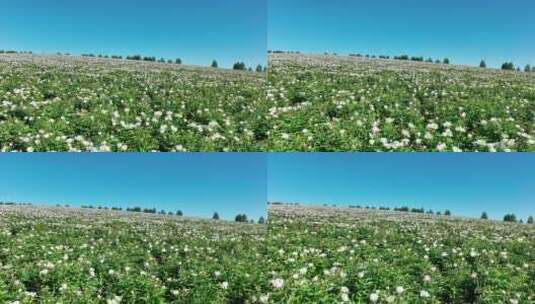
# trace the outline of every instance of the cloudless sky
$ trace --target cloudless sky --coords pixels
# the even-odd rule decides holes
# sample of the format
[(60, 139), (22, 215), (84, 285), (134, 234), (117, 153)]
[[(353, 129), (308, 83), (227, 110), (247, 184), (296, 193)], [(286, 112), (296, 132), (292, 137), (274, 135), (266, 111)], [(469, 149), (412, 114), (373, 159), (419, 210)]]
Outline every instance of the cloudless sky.
[(63, 52), (78, 54), (84, 53), (125, 55), (138, 54), (174, 59), (180, 57), (185, 64), (210, 65), (213, 59), (217, 60), (220, 66), (230, 67), (236, 61), (243, 61), (249, 66), (264, 65), (266, 61), (266, 35), (267, 0), (141, 0), (137, 1), (109, 0), (77, 1), (67, 0), (18, 0), (3, 3), (0, 9), (0, 49), (11, 49), (50, 53)]
[(97, 154), (50, 153), (38, 154), (11, 154), (1, 153), (0, 158), (0, 201), (29, 202), (36, 204), (68, 204), (72, 206), (89, 205), (115, 206), (123, 208), (137, 206), (173, 211), (182, 210), (186, 216), (211, 217), (216, 210), (222, 218), (233, 219), (236, 214), (244, 213), (254, 220), (266, 215), (266, 156), (262, 154), (210, 153), (198, 153), (152, 154), (148, 153), (130, 154), (115, 153)]
[(448, 208), (453, 214), (474, 217), (479, 217), (482, 211), (486, 211), (491, 218), (502, 219), (504, 214), (512, 212), (525, 220), (528, 215), (535, 215), (535, 154), (514, 153), (510, 154), (426, 153), (309, 153), (293, 154), (269, 154), (268, 159), (268, 201), (311, 203), (311, 204), (334, 203), (340, 206), (359, 205), (398, 207), (405, 206), (443, 211)]
[(535, 10), (535, 1), (525, 0), (389, 0), (268, 0), (268, 48), (274, 50), (294, 50), (309, 53), (337, 52), (341, 54), (354, 53), (377, 55), (398, 55), (402, 54), (438, 58), (448, 57), (454, 63), (460, 64), (479, 65), (480, 59), (485, 59), (488, 66), (496, 67), (507, 61), (512, 61), (523, 68), (525, 64), (535, 65), (535, 20), (532, 15)]

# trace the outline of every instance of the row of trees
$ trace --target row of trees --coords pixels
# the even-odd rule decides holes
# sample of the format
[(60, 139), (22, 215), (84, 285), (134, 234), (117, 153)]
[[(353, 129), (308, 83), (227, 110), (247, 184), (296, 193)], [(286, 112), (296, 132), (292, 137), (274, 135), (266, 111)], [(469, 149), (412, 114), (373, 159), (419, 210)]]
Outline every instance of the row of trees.
[[(169, 215), (184, 216), (183, 211), (179, 210), (174, 213), (170, 211), (167, 212), (163, 209), (159, 211), (155, 208), (142, 208), (137, 206), (135, 207), (127, 207), (125, 210), (128, 212), (133, 212), (154, 214)], [(105, 207), (99, 206), (95, 207), (91, 205), (82, 205), (81, 208), (94, 209), (102, 209), (107, 210), (122, 211), (123, 209), (119, 207)], [(247, 222), (254, 223), (253, 219), (248, 220), (246, 214), (238, 214), (235, 218), (235, 222)], [(214, 212), (212, 219), (215, 220), (219, 220), (220, 218), (218, 212)], [(259, 224), (264, 224), (265, 222), (264, 217), (260, 217), (258, 221)], [(69, 205), (64, 205), (64, 207), (69, 207)], [(56, 206), (61, 207), (61, 204)]]
[[(182, 58), (170, 59), (160, 58), (158, 59), (153, 56), (144, 56), (137, 54), (124, 57), (120, 55), (108, 55), (88, 53), (86, 54), (81, 54), (82, 57), (98, 58), (115, 59), (121, 60), (123, 59), (137, 61), (155, 62), (173, 64), (177, 64), (179, 65), (183, 63)], [(259, 64), (253, 70), (253, 67), (248, 67), (242, 62), (236, 62), (233, 66), (234, 70), (252, 71), (261, 72), (267, 72), (267, 67)], [(9, 50), (0, 50), (0, 54), (32, 54), (32, 52)], [(220, 66), (216, 60), (213, 60), (210, 66), (213, 68), (217, 68)], [(58, 52), (57, 55), (62, 56), (62, 55), (69, 56), (72, 54), (68, 53), (64, 53)]]
[[(125, 57), (126, 60), (128, 60), (154, 62), (173, 64), (182, 64), (183, 62), (181, 58), (177, 58), (174, 60), (162, 58), (158, 59), (153, 56), (131, 55)], [(110, 55), (112, 56), (98, 54), (100, 55), (88, 54), (82, 54), (82, 57), (93, 57), (104, 58), (119, 59), (123, 59), (123, 57), (118, 55)], [(233, 70), (253, 71), (253, 67), (248, 67), (242, 62), (236, 62), (233, 66)], [(254, 71), (259, 72), (267, 72), (267, 67), (261, 65), (257, 65)], [(219, 68), (219, 64), (218, 64), (217, 60), (213, 60), (210, 66), (213, 68)]]
[[(523, 223), (523, 221), (522, 219), (518, 220), (517, 219), (516, 215), (512, 213), (507, 213), (509, 214), (504, 215), (503, 220), (505, 222)], [(534, 224), (534, 220), (533, 216), (529, 216), (527, 219), (526, 223), (529, 224)], [(488, 216), (486, 212), (483, 212), (481, 216), (481, 219), (487, 220), (488, 218)]]
[(407, 212), (425, 214), (432, 214), (449, 216), (452, 215), (451, 211), (447, 209), (443, 212), (439, 211), (436, 212), (430, 209), (426, 211), (423, 207), (421, 208), (411, 208), (407, 206), (397, 207), (392, 208), (380, 206), (381, 207), (372, 206), (350, 205), (349, 208), (368, 209), (377, 210), (375, 209), (387, 211), (391, 210), (401, 212)]
[[(389, 59), (411, 61), (432, 63), (441, 64), (450, 64), (450, 58), (445, 58), (441, 60), (437, 59), (429, 58), (426, 59), (422, 56), (416, 56), (402, 55), (398, 56), (378, 55), (380, 56), (365, 54), (367, 55), (350, 53), (349, 56), (354, 57), (376, 58), (383, 59)], [(525, 65), (522, 70), (520, 66), (516, 67), (512, 62), (504, 62), (501, 67), (502, 70), (512, 70), (528, 72), (535, 72), (535, 66), (532, 67), (530, 64)], [(300, 54), (300, 51), (288, 51), (274, 50), (276, 51), (269, 50), (268, 53), (279, 54), (283, 53), (292, 54)], [(481, 60), (479, 65), (482, 69), (487, 67), (485, 60)], [(337, 53), (332, 53), (332, 55), (337, 55)], [(324, 53), (325, 55), (329, 55), (329, 53)]]
[[(514, 70), (518, 71), (522, 71), (523, 70), (519, 67), (514, 68), (516, 67), (515, 66), (513, 62), (506, 62), (502, 64), (501, 69), (503, 70), (514, 71)], [(532, 66), (528, 64), (524, 67), (523, 71), (526, 72), (535, 72), (535, 67), (530, 67)], [(485, 68), (486, 66), (485, 62), (482, 60), (480, 67), (481, 67)]]
[[(175, 212), (167, 211), (163, 209), (159, 211), (155, 208), (142, 208), (138, 206), (133, 207), (128, 207), (124, 210), (127, 212), (145, 213), (152, 214), (170, 215), (183, 216), (183, 213), (180, 209)], [(119, 207), (114, 207), (86, 205), (81, 205), (81, 208), (86, 209), (112, 210), (115, 211), (123, 211), (123, 208)], [(246, 222), (253, 223), (256, 222), (252, 219), (248, 219), (246, 214), (238, 214), (235, 218), (235, 222)], [(1, 202), (0, 201), (0, 205), (21, 206), (32, 206), (32, 204), (30, 203)], [(214, 212), (212, 219), (217, 220), (221, 219), (218, 212)], [(266, 219), (262, 216), (257, 221), (258, 224), (264, 224)], [(56, 207), (70, 208), (70, 205), (66, 204), (65, 205), (57, 204), (56, 203)]]

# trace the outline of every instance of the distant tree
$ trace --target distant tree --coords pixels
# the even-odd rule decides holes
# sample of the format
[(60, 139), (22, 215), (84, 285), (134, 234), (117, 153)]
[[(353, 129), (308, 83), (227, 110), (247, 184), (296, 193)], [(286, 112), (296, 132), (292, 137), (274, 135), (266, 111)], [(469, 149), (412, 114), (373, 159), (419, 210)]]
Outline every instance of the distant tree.
[(159, 59), (160, 64), (161, 63), (165, 63), (166, 61), (163, 57)]
[(263, 67), (263, 72), (266, 73), (268, 69), (268, 67), (266, 66)]
[(511, 70), (509, 71), (515, 70), (514, 64), (511, 62), (506, 62), (502, 64), (501, 69), (504, 70)]
[(433, 63), (433, 59), (432, 58), (428, 58), (426, 61), (426, 62), (431, 63)]
[(247, 70), (245, 63), (241, 62), (236, 62), (235, 64), (234, 62), (233, 69), (236, 70)]
[(534, 220), (533, 216), (529, 216), (527, 220), (527, 224), (534, 224)]
[(237, 216), (236, 214), (235, 221), (238, 222), (246, 222), (244, 223), (248, 222), (247, 216), (244, 214), (238, 214)]
[(525, 72), (531, 72), (531, 66), (528, 64), (527, 64), (524, 69)]
[(215, 211), (212, 217), (212, 219), (217, 220), (221, 219), (220, 218), (218, 213), (216, 212)]
[(451, 214), (450, 210), (445, 210), (444, 215), (448, 216), (452, 215)]
[(264, 224), (265, 222), (265, 220), (263, 216), (261, 216), (258, 220), (258, 224)]
[(260, 72), (259, 73), (263, 71), (263, 69), (262, 65), (257, 65), (256, 70), (256, 72)]
[(482, 68), (486, 68), (486, 64), (485, 60), (481, 60), (479, 67)]
[(176, 213), (177, 216), (183, 216), (183, 212), (180, 210), (179, 209)]
[(179, 58), (178, 57), (175, 61), (175, 64), (180, 64), (178, 65), (182, 64), (182, 60)]
[(503, 219), (504, 222), (516, 222), (517, 220), (515, 215), (513, 214), (506, 214)]
[(435, 59), (435, 64), (440, 64), (441, 62), (438, 58), (436, 61)]
[(488, 216), (486, 212), (483, 212), (481, 215), (481, 219), (487, 220), (488, 218)]
[(444, 58), (443, 63), (444, 64), (450, 64), (450, 62), (449, 58)]
[(215, 60), (213, 60), (211, 66), (213, 68), (218, 68), (218, 62)]
[(438, 211), (437, 210), (436, 215), (441, 215), (441, 213), (442, 212)]

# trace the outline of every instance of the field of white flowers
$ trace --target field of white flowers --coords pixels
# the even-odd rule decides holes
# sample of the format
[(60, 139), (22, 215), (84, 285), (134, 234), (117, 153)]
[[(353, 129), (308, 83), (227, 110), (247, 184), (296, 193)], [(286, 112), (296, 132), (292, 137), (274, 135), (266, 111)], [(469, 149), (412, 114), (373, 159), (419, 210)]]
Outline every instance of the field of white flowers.
[(264, 269), (258, 267), (260, 258), (264, 253), (265, 226), (169, 216), (90, 209), (54, 208), (0, 205), (0, 303), (105, 303), (109, 304), (128, 303), (242, 303), (251, 302), (254, 294), (260, 294), (264, 281)]
[(124, 60), (66, 56), (42, 56), (27, 54), (0, 54), (0, 151), (225, 151), (261, 150), (268, 132), (263, 113), (267, 112), (265, 97), (265, 73), (258, 73)]
[(271, 276), (271, 288), (264, 296), (264, 300), (274, 303), (489, 303), (535, 303), (535, 226), (497, 222), (488, 220), (471, 220), (462, 218), (378, 210), (278, 205), (270, 205), (267, 243), (269, 272)]
[(267, 95), (269, 104), (269, 123), (270, 127), (269, 146), (271, 150), (286, 151), (446, 151), (535, 151), (535, 73), (528, 73), (418, 62), (337, 56), (290, 54), (270, 54)]

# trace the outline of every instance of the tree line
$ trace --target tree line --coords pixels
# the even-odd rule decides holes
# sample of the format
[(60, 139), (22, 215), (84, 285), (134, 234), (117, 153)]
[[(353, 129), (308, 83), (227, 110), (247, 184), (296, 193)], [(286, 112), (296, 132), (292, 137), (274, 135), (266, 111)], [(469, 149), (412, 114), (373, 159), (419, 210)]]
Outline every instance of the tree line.
[[(380, 207), (373, 206), (353, 205), (349, 205), (348, 208), (377, 210), (390, 211), (403, 212), (418, 213), (423, 214), (451, 216), (452, 212), (448, 209), (444, 210), (443, 212), (439, 211), (433, 211), (432, 209), (426, 210), (422, 207), (423, 208), (413, 208), (406, 206), (390, 208), (391, 207), (378, 206)], [(503, 222), (514, 222), (523, 223), (522, 219), (518, 220), (515, 214), (509, 213), (503, 216)], [(295, 206), (299, 206), (302, 204), (296, 203), (270, 202), (268, 202), (268, 205), (282, 205)], [(534, 217), (530, 215), (525, 222), (528, 224), (534, 224)], [(488, 220), (488, 216), (487, 212), (482, 212), (480, 219)], [(323, 204), (324, 207), (337, 207), (337, 204)]]
[[(386, 59), (390, 59), (406, 61), (425, 62), (429, 63), (442, 64), (450, 64), (450, 58), (438, 59), (434, 59), (430, 57), (426, 59), (422, 56), (410, 56), (405, 54), (397, 56), (379, 55), (375, 55), (355, 53), (349, 53), (348, 56), (353, 57), (357, 57)], [(503, 70), (531, 72), (535, 72), (535, 66), (532, 67), (530, 64), (526, 64), (523, 69), (519, 66), (515, 66), (513, 62), (505, 62), (501, 65), (501, 69)], [(269, 50), (268, 53), (279, 54), (299, 54), (302, 52), (296, 51), (289, 51), (273, 50)], [(479, 68), (487, 68), (486, 60), (482, 59), (479, 64)], [(339, 55), (336, 53), (331, 53), (325, 52), (324, 55)]]
[[(85, 205), (81, 205), (80, 208), (85, 209), (111, 210), (114, 211), (122, 211), (138, 213), (156, 214), (165, 215), (184, 216), (184, 214), (180, 209), (175, 212), (169, 211), (162, 209), (158, 211), (156, 208), (143, 208), (138, 206), (132, 207), (128, 207), (124, 209), (121, 207), (116, 207)], [(248, 219), (247, 214), (237, 214), (234, 220), (235, 222), (250, 223), (255, 223), (254, 219)], [(0, 205), (13, 206), (32, 206), (32, 203), (27, 203), (5, 202), (0, 201)], [(215, 220), (219, 220), (220, 218), (218, 212), (214, 212), (212, 219)], [(257, 222), (259, 224), (263, 224), (267, 221), (265, 219), (262, 215)], [(71, 206), (68, 204), (60, 205), (62, 204), (55, 204), (56, 207), (70, 208)]]
[[(158, 59), (154, 56), (145, 56), (137, 54), (133, 55), (129, 55), (124, 57), (121, 55), (109, 55), (101, 54), (85, 53), (80, 55), (82, 57), (99, 58), (110, 59), (139, 61), (154, 62), (172, 64), (177, 64), (179, 65), (183, 63), (182, 58), (171, 59), (167, 59), (162, 57)], [(250, 72), (254, 71), (259, 73), (267, 71), (267, 66), (263, 66), (259, 63), (253, 70), (253, 67), (247, 67), (245, 63), (238, 61), (233, 64), (233, 69), (236, 70), (250, 71)], [(3, 50), (2, 50), (0, 50), (0, 54), (34, 54), (30, 51)], [(216, 68), (220, 67), (217, 60), (213, 60), (209, 67)], [(56, 55), (61, 56), (71, 56), (71, 53), (65, 53), (57, 52)]]

